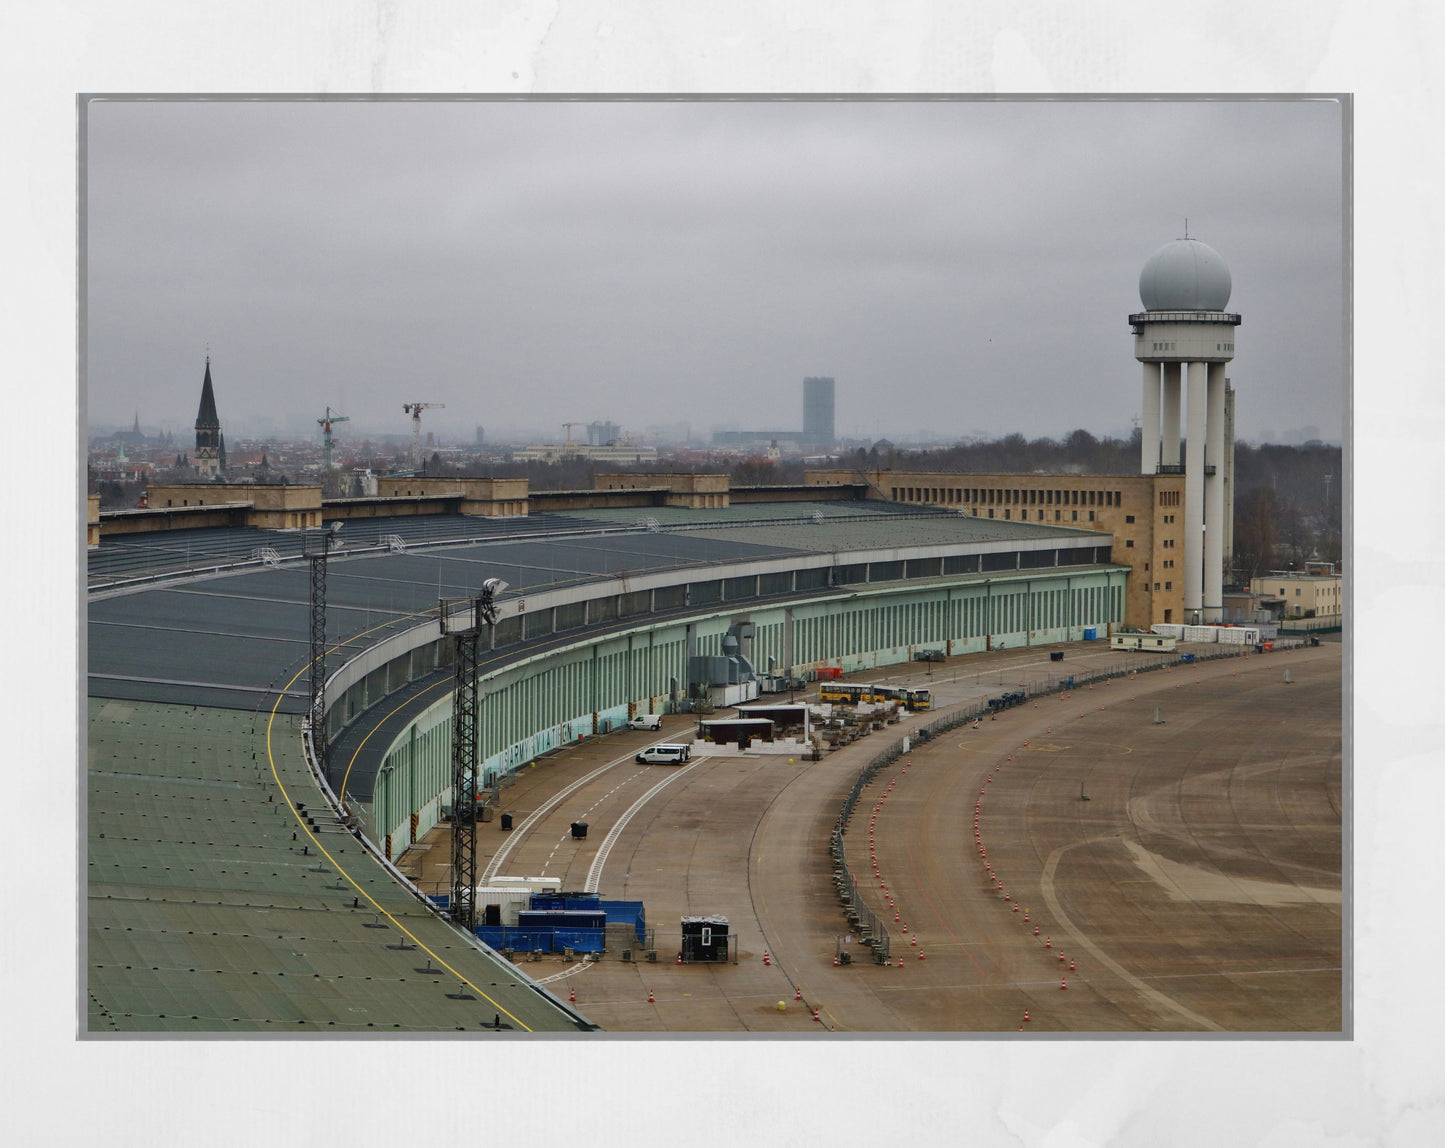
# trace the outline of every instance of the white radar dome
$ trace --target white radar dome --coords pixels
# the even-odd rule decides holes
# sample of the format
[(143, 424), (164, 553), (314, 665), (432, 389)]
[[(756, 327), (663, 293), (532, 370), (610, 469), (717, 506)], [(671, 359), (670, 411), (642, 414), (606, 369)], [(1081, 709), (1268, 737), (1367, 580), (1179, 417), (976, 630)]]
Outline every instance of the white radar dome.
[(1140, 275), (1139, 289), (1141, 301), (1147, 311), (1181, 311), (1188, 310), (1221, 311), (1227, 306), (1232, 288), (1231, 275), (1221, 256), (1209, 246), (1195, 239), (1181, 239), (1165, 244), (1148, 259)]

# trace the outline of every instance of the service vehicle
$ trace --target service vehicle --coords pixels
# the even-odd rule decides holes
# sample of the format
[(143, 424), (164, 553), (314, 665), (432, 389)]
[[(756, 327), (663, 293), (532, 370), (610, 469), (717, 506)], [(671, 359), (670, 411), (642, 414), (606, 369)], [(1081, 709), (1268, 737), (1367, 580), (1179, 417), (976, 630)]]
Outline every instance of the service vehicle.
[(627, 724), (630, 729), (637, 730), (660, 730), (662, 723), (662, 718), (660, 714), (641, 714), (630, 719)]
[(690, 758), (691, 747), (686, 744), (669, 744), (665, 743), (648, 747), (637, 754), (635, 760), (639, 763), (681, 764)]

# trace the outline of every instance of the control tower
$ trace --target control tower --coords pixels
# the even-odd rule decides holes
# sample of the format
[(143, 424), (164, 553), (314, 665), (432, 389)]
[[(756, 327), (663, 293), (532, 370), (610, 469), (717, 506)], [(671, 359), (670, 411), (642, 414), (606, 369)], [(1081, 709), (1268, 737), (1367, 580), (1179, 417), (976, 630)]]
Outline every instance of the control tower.
[[(1182, 528), (1184, 620), (1189, 623), (1222, 621), (1224, 544), (1228, 520), (1224, 497), (1226, 398), (1225, 365), (1233, 358), (1235, 331), (1242, 316), (1225, 311), (1233, 288), (1230, 273), (1221, 256), (1209, 246), (1187, 236), (1164, 245), (1149, 258), (1140, 275), (1139, 292), (1145, 311), (1128, 316), (1135, 338), (1135, 356), (1143, 366), (1141, 474), (1184, 473), (1185, 485)], [(1181, 378), (1187, 378), (1186, 448), (1181, 458)]]

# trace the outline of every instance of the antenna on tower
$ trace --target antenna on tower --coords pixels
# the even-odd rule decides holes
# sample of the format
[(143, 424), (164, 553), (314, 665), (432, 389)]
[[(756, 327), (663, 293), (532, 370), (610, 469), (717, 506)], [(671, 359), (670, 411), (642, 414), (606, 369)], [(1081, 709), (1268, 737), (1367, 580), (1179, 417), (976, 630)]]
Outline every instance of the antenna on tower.
[(1184, 238), (1187, 239), (1189, 238), (1188, 227), (1188, 221), (1186, 216), (1185, 221), (1185, 225), (1184, 232), (1185, 230)]

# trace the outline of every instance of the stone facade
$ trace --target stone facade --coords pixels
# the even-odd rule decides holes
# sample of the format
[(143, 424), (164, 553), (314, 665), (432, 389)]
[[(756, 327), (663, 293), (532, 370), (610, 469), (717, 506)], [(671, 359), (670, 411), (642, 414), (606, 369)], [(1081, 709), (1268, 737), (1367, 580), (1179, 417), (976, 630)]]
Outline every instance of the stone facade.
[(693, 509), (724, 508), (730, 505), (730, 484), (728, 474), (663, 473), (598, 473), (593, 475), (593, 488), (597, 491), (666, 489), (665, 505)]
[(245, 525), (273, 529), (297, 529), (320, 526), (322, 522), (321, 485), (274, 485), (201, 483), (196, 484), (151, 485), (146, 490), (147, 510), (157, 511), (197, 507), (245, 508)]
[(1156, 623), (1184, 623), (1183, 608), (1183, 475), (1123, 475), (975, 474), (839, 470), (806, 472), (809, 486), (834, 486), (868, 480), (873, 498), (948, 508), (972, 516), (1040, 525), (1092, 528), (1114, 534), (1113, 562), (1131, 566), (1124, 624), (1145, 629)]
[(461, 478), (453, 477), (386, 476), (377, 478), (377, 497), (385, 499), (405, 498), (458, 500), (457, 512), (466, 515), (497, 517), (524, 516), (528, 513), (529, 480), (523, 478)]

